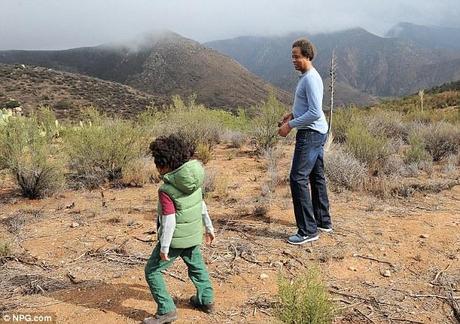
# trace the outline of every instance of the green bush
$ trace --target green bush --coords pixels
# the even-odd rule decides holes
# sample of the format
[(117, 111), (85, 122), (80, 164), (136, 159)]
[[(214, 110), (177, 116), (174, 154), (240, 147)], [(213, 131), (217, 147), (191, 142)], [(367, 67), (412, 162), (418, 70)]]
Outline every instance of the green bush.
[(250, 134), (257, 151), (262, 152), (268, 150), (276, 145), (280, 138), (278, 134), (278, 123), (286, 112), (285, 106), (277, 100), (273, 93), (269, 95), (267, 102), (257, 107), (257, 116), (252, 120), (252, 124)]
[(14, 179), (21, 190), (23, 196), (33, 199), (41, 198), (52, 194), (63, 187), (64, 181), (63, 175), (64, 171), (62, 161), (56, 154), (54, 158), (51, 157), (55, 147), (47, 136), (45, 130), (38, 121), (36, 116), (29, 117), (19, 117), (11, 118), (4, 124), (0, 128), (0, 168), (7, 169), (12, 173)]
[(348, 151), (354, 155), (357, 159), (371, 167), (376, 168), (377, 164), (382, 164), (384, 160), (389, 154), (389, 142), (387, 138), (382, 136), (373, 136), (363, 124), (356, 124), (347, 130), (347, 137), (346, 146)]
[(339, 109), (335, 112), (333, 116), (332, 129), (332, 134), (335, 142), (342, 143), (346, 141), (348, 129), (356, 123), (361, 120), (362, 111), (355, 107), (349, 107), (347, 108)]
[(311, 268), (305, 273), (298, 276), (291, 280), (280, 276), (278, 282), (278, 290), (279, 304), (276, 310), (276, 315), (278, 319), (285, 323), (296, 324), (302, 324), (306, 323), (313, 324), (321, 324), (332, 323), (335, 315), (335, 308), (332, 300), (325, 286), (322, 281), (318, 270)]
[(167, 110), (159, 111), (151, 109), (139, 116), (139, 123), (146, 131), (152, 137), (163, 135), (168, 135), (174, 133), (180, 133), (194, 141), (197, 146), (199, 143), (208, 145), (211, 149), (221, 141), (222, 130), (229, 127), (228, 125), (232, 125), (232, 121), (238, 120), (239, 116), (232, 116), (232, 114), (224, 111), (212, 110), (206, 108), (202, 105), (196, 104), (193, 96), (186, 104), (181, 98), (177, 96), (173, 98), (173, 103)]
[(3, 103), (4, 108), (12, 109), (17, 107), (21, 106), (20, 102), (14, 99), (10, 99)]
[(406, 151), (404, 157), (404, 162), (407, 164), (417, 164), (422, 161), (425, 161), (431, 159), (431, 157), (425, 149), (425, 145), (420, 135), (413, 131), (409, 136), (409, 147)]
[(86, 121), (75, 127), (65, 132), (64, 139), (66, 150), (68, 154), (70, 163), (69, 167), (72, 172), (71, 176), (75, 181), (76, 184), (90, 188), (94, 188), (106, 181), (114, 181), (122, 178), (124, 169), (133, 161), (140, 159), (144, 156), (147, 151), (148, 145), (148, 139), (142, 131), (142, 127), (136, 127), (133, 122), (116, 118), (110, 118), (99, 113), (92, 108), (86, 112)]

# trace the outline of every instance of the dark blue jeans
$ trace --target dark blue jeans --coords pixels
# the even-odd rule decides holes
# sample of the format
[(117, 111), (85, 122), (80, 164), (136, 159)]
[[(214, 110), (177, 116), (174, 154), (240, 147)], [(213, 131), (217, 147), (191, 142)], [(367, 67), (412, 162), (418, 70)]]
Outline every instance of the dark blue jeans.
[(324, 153), (324, 145), (326, 141), (327, 135), (311, 130), (299, 130), (296, 135), (296, 140), (295, 149), (290, 176), (290, 184), (295, 216), (299, 234), (304, 236), (317, 234), (317, 226), (323, 227), (332, 226), (331, 219), (329, 212), (329, 204), (324, 169), (323, 157)]

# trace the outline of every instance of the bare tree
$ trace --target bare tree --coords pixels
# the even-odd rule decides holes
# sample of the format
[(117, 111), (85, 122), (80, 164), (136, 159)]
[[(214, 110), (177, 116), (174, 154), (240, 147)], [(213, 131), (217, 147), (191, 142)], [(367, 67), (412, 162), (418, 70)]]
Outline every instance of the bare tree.
[(332, 52), (331, 58), (329, 76), (330, 74), (330, 83), (329, 87), (330, 93), (329, 122), (328, 137), (325, 149), (326, 149), (327, 152), (329, 150), (333, 140), (332, 129), (333, 114), (334, 104), (335, 85), (336, 75), (336, 63), (335, 48)]

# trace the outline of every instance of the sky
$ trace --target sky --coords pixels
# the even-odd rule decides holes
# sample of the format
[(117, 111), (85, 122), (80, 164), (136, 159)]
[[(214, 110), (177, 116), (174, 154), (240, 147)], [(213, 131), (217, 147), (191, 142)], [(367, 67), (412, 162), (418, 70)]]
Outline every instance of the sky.
[(357, 27), (361, 27), (378, 35), (383, 35), (390, 28), (399, 22), (408, 22), (424, 25), (434, 25), (460, 28), (460, 0), (273, 0), (94, 0), (0, 0), (0, 49), (61, 49), (95, 45), (128, 40), (145, 33), (162, 30), (170, 30), (200, 42), (250, 35), (279, 35), (299, 31), (309, 33), (328, 32)]

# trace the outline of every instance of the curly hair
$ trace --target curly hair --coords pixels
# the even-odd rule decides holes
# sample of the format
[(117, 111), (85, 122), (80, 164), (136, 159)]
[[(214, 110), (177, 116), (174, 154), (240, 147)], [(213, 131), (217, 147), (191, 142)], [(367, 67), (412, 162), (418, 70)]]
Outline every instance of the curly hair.
[(195, 151), (195, 146), (193, 142), (178, 134), (172, 134), (168, 136), (161, 136), (157, 138), (151, 143), (149, 147), (155, 163), (158, 167), (169, 167), (172, 171), (178, 168), (188, 161), (193, 155)]
[(299, 39), (294, 42), (292, 46), (292, 48), (297, 47), (299, 47), (301, 52), (303, 56), (308, 58), (312, 62), (316, 54), (316, 49), (314, 45), (308, 40), (304, 38), (303, 39)]

